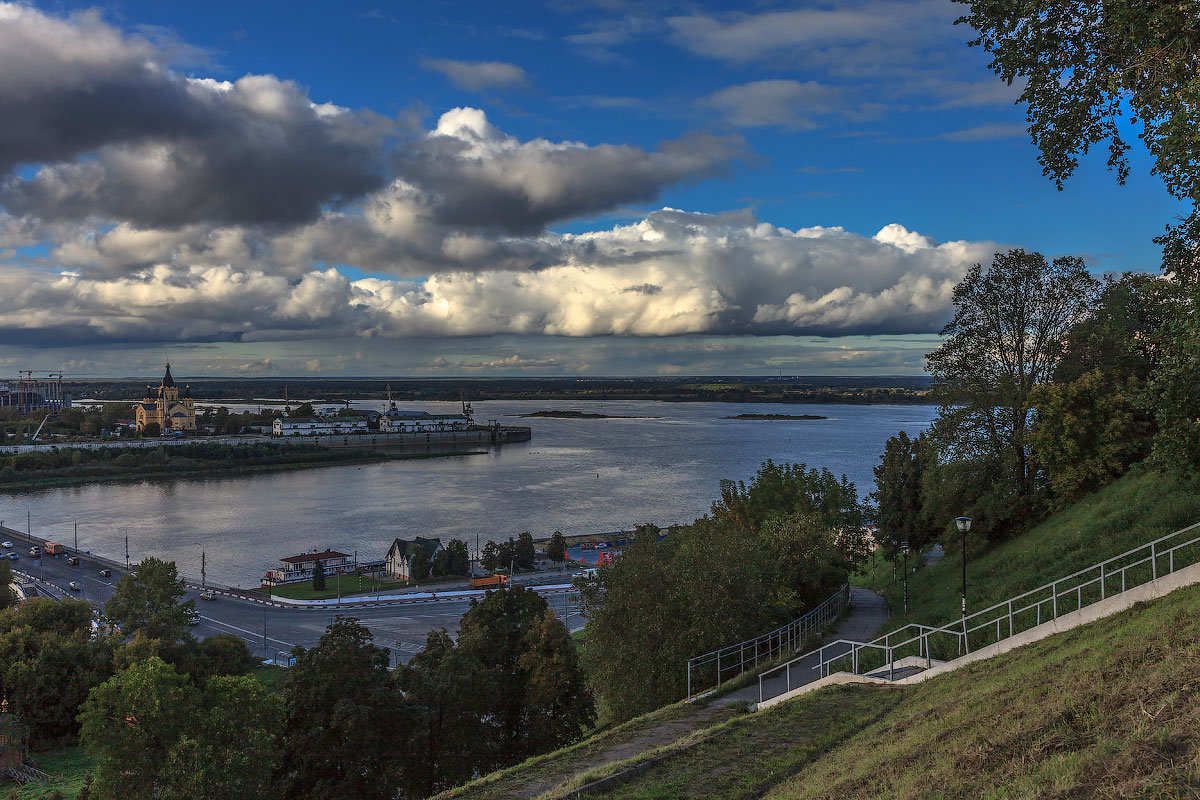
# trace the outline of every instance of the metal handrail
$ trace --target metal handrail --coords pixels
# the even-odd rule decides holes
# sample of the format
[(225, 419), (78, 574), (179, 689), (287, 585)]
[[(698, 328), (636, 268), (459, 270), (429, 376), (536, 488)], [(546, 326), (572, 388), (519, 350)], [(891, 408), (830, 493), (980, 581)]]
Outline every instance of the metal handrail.
[[(816, 657), (817, 677), (826, 677), (834, 664), (849, 658), (853, 673), (876, 671), (886, 666), (894, 676), (896, 653), (916, 645), (916, 656), (925, 658), (927, 666), (932, 664), (931, 637), (942, 635), (957, 643), (957, 655), (970, 651), (973, 635), (985, 645), (997, 642), (1068, 613), (1072, 613), (1107, 597), (1173, 573), (1183, 566), (1200, 561), (1200, 556), (1178, 565), (1176, 555), (1185, 548), (1200, 545), (1200, 535), (1166, 548), (1166, 543), (1200, 527), (1198, 522), (1068, 575), (941, 626), (935, 627), (911, 623), (868, 642), (837, 640), (759, 674), (759, 702), (765, 699), (764, 682), (782, 669), (787, 675), (784, 692), (791, 691), (791, 668), (799, 662)], [(882, 651), (886, 661), (865, 667), (859, 655), (862, 650)], [(1130, 582), (1130, 571), (1147, 565), (1149, 577)], [(1120, 592), (1108, 592), (1108, 582), (1120, 579)], [(826, 658), (826, 650), (840, 645), (838, 654)], [(1167, 563), (1161, 571), (1159, 561), (1165, 558)], [(892, 640), (901, 636), (909, 637), (897, 642)]]
[[(800, 617), (767, 633), (690, 658), (687, 663), (687, 696), (690, 701), (693, 695), (693, 673), (703, 666), (715, 663), (716, 671), (714, 686), (745, 672), (747, 668), (754, 668), (764, 660), (769, 660), (784, 651), (794, 652), (807, 643), (813, 635), (838, 616), (849, 600), (849, 585), (845, 584), (833, 594)], [(735, 674), (724, 680), (721, 673), (737, 669)], [(723, 668), (721, 663), (728, 660), (728, 666)]]

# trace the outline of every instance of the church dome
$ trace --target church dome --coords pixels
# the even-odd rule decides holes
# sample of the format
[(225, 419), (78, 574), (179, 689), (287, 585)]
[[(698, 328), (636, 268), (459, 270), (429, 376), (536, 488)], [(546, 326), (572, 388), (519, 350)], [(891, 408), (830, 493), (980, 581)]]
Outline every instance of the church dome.
[(162, 381), (162, 387), (174, 387), (175, 385), (170, 369), (169, 363), (167, 362), (164, 377)]

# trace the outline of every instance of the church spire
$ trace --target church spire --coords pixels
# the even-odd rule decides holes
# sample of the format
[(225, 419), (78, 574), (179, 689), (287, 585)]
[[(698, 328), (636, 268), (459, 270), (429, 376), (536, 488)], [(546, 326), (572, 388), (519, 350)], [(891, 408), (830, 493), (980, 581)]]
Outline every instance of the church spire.
[(162, 383), (162, 387), (174, 387), (174, 382), (173, 378), (171, 374), (170, 367), (169, 363), (167, 363), (164, 377)]

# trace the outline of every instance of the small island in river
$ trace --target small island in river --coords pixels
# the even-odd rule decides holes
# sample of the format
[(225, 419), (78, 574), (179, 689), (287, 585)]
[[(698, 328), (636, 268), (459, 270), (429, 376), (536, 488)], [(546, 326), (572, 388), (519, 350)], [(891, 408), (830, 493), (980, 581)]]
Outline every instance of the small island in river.
[(575, 410), (540, 410), (534, 412), (510, 415), (523, 418), (547, 418), (570, 419), (650, 419), (646, 417), (613, 415)]
[(768, 414), (744, 413), (734, 416), (725, 417), (722, 419), (743, 420), (759, 420), (782, 421), (824, 420), (829, 418), (821, 415), (802, 415)]

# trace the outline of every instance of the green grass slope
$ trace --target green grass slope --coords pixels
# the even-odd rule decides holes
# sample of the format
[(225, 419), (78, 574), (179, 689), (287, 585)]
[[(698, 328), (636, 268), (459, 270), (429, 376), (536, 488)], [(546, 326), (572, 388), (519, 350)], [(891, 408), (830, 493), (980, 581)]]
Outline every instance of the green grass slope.
[(1159, 600), (905, 689), (903, 703), (766, 795), (779, 800), (814, 798), (985, 798), (1009, 800), (1040, 797), (1119, 798), (1194, 798), (1200, 796), (1200, 587), (1188, 587)]
[[(977, 611), (1200, 521), (1200, 494), (1194, 486), (1173, 483), (1160, 475), (1138, 470), (1048, 519), (1026, 533), (983, 550), (978, 541), (968, 545), (968, 612)], [(891, 564), (878, 564), (859, 581), (887, 596), (893, 614), (886, 629), (898, 628), (909, 622), (940, 625), (958, 618), (960, 612), (961, 566), (959, 552), (949, 552), (941, 562), (928, 569), (920, 569), (909, 576), (909, 607), (907, 617), (903, 611), (903, 590), (899, 578), (895, 587), (891, 585)], [(910, 569), (918, 560), (909, 556)]]
[(777, 800), (920, 798), (1015, 800), (1023, 798), (1194, 798), (1200, 796), (1200, 587), (1190, 587), (1115, 616), (910, 687), (841, 686), (825, 689), (730, 723), (696, 747), (670, 757), (628, 783), (596, 796), (642, 800), (697, 797), (730, 798), (768, 797)]

